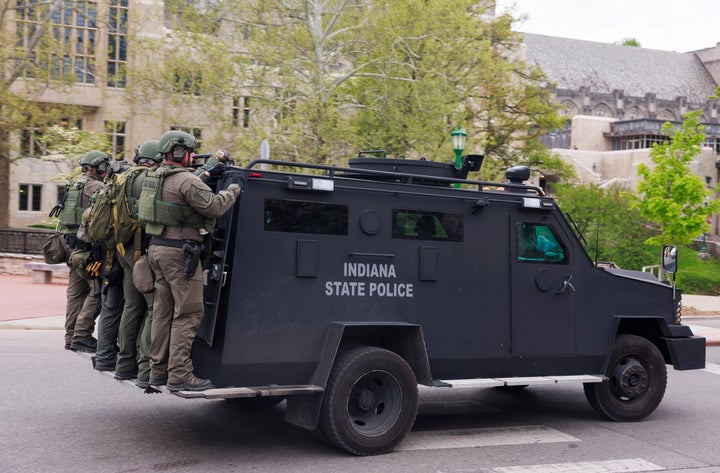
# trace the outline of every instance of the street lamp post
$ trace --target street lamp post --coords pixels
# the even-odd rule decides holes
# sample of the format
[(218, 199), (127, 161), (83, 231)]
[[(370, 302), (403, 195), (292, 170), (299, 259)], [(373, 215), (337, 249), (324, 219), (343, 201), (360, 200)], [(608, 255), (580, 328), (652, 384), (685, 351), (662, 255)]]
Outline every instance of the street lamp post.
[[(455, 153), (455, 160), (456, 168), (460, 169), (462, 165), (461, 160), (462, 156), (465, 146), (467, 138), (467, 134), (461, 127), (458, 122), (456, 129), (451, 132), (451, 141), (454, 153)], [(454, 187), (459, 188), (460, 184), (455, 182)]]

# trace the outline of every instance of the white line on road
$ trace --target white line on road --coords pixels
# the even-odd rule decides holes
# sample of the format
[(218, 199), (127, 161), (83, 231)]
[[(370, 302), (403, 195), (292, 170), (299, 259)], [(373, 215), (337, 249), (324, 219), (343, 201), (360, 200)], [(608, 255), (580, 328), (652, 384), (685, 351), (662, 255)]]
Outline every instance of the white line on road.
[(465, 448), (488, 446), (532, 444), (559, 442), (579, 442), (579, 439), (555, 430), (546, 426), (516, 426), (501, 428), (485, 428), (438, 431), (414, 431), (409, 433), (405, 439), (396, 450), (419, 450)]
[(706, 362), (704, 371), (715, 374), (720, 375), (720, 366), (719, 364), (711, 363)]
[(519, 466), (499, 467), (494, 468), (490, 471), (498, 473), (608, 473), (631, 472), (658, 471), (664, 468), (642, 459), (620, 459), (615, 460), (591, 462), (548, 464)]

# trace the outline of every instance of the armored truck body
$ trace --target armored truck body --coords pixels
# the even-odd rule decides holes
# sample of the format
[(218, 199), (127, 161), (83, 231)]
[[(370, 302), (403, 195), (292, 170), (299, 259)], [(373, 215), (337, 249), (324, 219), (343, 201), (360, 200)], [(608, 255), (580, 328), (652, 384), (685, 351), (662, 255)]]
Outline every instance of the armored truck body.
[[(234, 208), (218, 221), (214, 249), (207, 265), (205, 293), (206, 312), (192, 354), (196, 375), (213, 380), (215, 390), (178, 393), (187, 397), (287, 400), (286, 420), (309, 429), (319, 429), (331, 443), (356, 454), (378, 454), (392, 449), (412, 427), (417, 409), (417, 384), (437, 387), (514, 386), (570, 381), (583, 382), (590, 405), (607, 418), (620, 421), (641, 419), (654, 411), (664, 395), (667, 363), (679, 370), (704, 368), (705, 341), (680, 322), (680, 291), (649, 274), (594, 265), (572, 227), (553, 200), (537, 188), (520, 183), (526, 176), (509, 173), (510, 183), (497, 184), (466, 180), (467, 171), (478, 168), (481, 156), (465, 157), (464, 168), (422, 161), (358, 158), (347, 168), (260, 160), (226, 172), (224, 186), (236, 172), (247, 177), (247, 184)], [(668, 246), (666, 263), (674, 263), (674, 248)]]

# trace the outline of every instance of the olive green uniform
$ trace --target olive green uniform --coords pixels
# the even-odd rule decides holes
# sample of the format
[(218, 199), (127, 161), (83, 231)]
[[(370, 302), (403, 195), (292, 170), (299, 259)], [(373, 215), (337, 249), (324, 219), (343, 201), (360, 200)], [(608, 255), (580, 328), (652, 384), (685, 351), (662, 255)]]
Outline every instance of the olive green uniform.
[[(77, 271), (71, 268), (69, 276), (68, 287), (66, 293), (67, 300), (65, 326), (66, 331), (65, 338), (66, 345), (89, 339), (94, 331), (94, 322), (100, 311), (101, 305), (101, 285), (99, 279), (87, 280), (83, 279)], [(81, 196), (80, 206), (84, 209), (89, 206), (91, 196), (96, 192), (102, 189), (104, 185), (102, 181), (89, 174), (84, 174), (79, 181), (85, 182)], [(68, 260), (71, 250), (68, 246), (66, 249)]]
[[(116, 373), (132, 373), (137, 372), (137, 377), (141, 379), (148, 379), (150, 370), (149, 363), (150, 331), (152, 322), (153, 304), (154, 294), (142, 294), (135, 287), (133, 283), (133, 269), (135, 262), (135, 242), (133, 238), (125, 245), (125, 256), (117, 256), (124, 271), (123, 286), (125, 301), (119, 327), (118, 340), (119, 349), (116, 366)], [(149, 168), (145, 166), (138, 166), (126, 171), (135, 175), (128, 177), (128, 195), (135, 199), (139, 199), (144, 179)]]
[[(192, 344), (203, 316), (203, 289), (202, 268), (199, 264), (190, 279), (182, 275), (186, 259), (181, 245), (185, 242), (193, 242), (198, 245), (204, 240), (200, 230), (203, 225), (183, 226), (178, 223), (174, 224), (164, 223), (164, 228), (151, 242), (148, 254), (150, 266), (156, 277), (150, 352), (151, 384), (160, 384), (157, 380), (166, 380), (171, 384), (183, 383), (194, 375), (190, 357)], [(161, 191), (161, 201), (192, 209), (195, 217), (201, 216), (209, 222), (225, 213), (234, 203), (241, 190), (237, 184), (232, 184), (226, 189), (216, 194), (199, 178), (190, 172), (177, 172), (166, 176)], [(160, 168), (178, 168), (173, 164), (165, 163)], [(152, 226), (147, 222), (148, 233)], [(144, 186), (143, 196), (147, 193)]]

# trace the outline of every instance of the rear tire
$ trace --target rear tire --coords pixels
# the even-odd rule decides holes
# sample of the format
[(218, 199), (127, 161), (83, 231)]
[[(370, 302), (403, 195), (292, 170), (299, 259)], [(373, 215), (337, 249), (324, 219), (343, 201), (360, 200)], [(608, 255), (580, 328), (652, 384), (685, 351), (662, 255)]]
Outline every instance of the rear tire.
[(650, 415), (660, 403), (664, 395), (667, 382), (667, 372), (664, 359), (657, 347), (645, 338), (633, 335), (622, 334), (616, 338), (608, 367), (607, 380), (600, 383), (586, 383), (583, 389), (590, 405), (599, 413), (612, 421), (637, 421)]
[(387, 452), (399, 444), (412, 427), (418, 410), (418, 396), (417, 381), (413, 371), (403, 358), (391, 351), (377, 347), (363, 346), (348, 350), (338, 357), (331, 372), (323, 398), (319, 427), (324, 436), (334, 445), (356, 455), (369, 455)]

